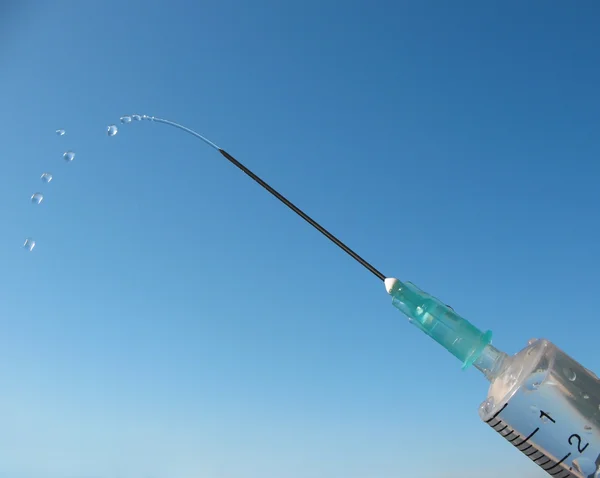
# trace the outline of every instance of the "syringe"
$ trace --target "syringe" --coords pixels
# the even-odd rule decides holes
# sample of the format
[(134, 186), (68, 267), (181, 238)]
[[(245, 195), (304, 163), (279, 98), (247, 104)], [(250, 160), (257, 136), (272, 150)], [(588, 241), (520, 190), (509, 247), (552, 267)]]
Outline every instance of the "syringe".
[(473, 366), (482, 372), (491, 383), (486, 399), (479, 408), (480, 418), (531, 460), (555, 478), (600, 478), (600, 379), (547, 340), (532, 340), (522, 351), (511, 357), (491, 345), (492, 333), (481, 331), (439, 300), (410, 283), (387, 277), (223, 149), (191, 129), (171, 121), (146, 115), (132, 115), (136, 118), (170, 125), (201, 139), (338, 246), (382, 281), (395, 306), (408, 317), (410, 322), (436, 341), (462, 362), (464, 369)]

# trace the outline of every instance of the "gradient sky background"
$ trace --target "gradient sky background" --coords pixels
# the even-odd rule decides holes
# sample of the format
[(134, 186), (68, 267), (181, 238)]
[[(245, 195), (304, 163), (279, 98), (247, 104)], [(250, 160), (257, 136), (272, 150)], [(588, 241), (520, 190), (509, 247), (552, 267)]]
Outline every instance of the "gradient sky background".
[[(477, 409), (486, 396), (487, 382), (475, 369), (462, 373), (459, 362), (412, 326), (391, 304), (381, 283), (201, 142), (168, 126), (136, 122), (109, 139), (104, 128), (127, 112), (154, 115), (182, 122), (224, 147), (389, 275), (413, 281), (483, 328), (495, 331), (495, 345), (512, 354), (524, 347), (529, 338), (544, 336), (599, 373), (597, 306), (600, 220), (599, 216), (600, 6), (598, 2), (437, 1), (375, 2), (186, 1), (17, 2), (0, 14), (0, 138), (3, 172), (0, 176), (0, 478), (393, 478), (485, 478), (546, 476), (479, 420)], [(47, 197), (38, 208), (29, 204), (29, 196), (40, 189)], [(32, 254), (20, 249), (26, 235), (38, 241)], [(61, 154), (69, 148), (77, 152), (74, 163), (65, 164)], [(44, 186), (38, 176), (47, 169), (55, 180)]]

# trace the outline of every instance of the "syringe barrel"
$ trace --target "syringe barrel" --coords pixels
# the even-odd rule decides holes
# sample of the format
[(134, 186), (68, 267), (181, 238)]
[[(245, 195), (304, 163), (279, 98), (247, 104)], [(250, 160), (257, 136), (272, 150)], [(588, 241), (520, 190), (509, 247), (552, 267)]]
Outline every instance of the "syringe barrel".
[(547, 340), (536, 340), (515, 356), (505, 359), (503, 370), (491, 383), (486, 401), (481, 405), (479, 413), (483, 420), (510, 443), (554, 478), (595, 478), (600, 468), (600, 382), (594, 374)]
[(456, 357), (463, 362), (463, 368), (469, 367), (479, 356), (485, 347), (491, 343), (492, 331), (482, 332), (438, 299), (423, 291), (410, 282), (403, 282), (397, 281), (391, 292), (393, 305), (405, 314), (412, 323), (440, 344)]

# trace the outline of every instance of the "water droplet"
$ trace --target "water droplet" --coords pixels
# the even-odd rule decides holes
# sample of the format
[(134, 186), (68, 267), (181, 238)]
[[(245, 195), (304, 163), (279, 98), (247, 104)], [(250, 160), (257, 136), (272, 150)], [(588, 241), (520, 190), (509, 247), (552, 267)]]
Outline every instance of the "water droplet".
[(528, 345), (531, 345), (538, 341), (538, 339), (536, 338), (532, 338), (528, 340)]
[(63, 129), (59, 129), (55, 131), (58, 136), (62, 136), (65, 135), (66, 131)]
[(132, 117), (128, 115), (127, 115), (120, 117), (120, 122), (124, 124), (128, 124), (131, 123), (132, 119)]
[(588, 394), (584, 394), (583, 397), (583, 398), (587, 400), (588, 398), (589, 400), (589, 395)]
[(41, 180), (46, 183), (50, 183), (52, 181), (53, 177), (51, 173), (46, 172), (41, 175)]
[(107, 128), (107, 135), (110, 137), (114, 136), (118, 133), (118, 129), (116, 125), (109, 125)]
[(75, 157), (75, 153), (71, 151), (68, 151), (63, 154), (64, 161), (70, 162), (73, 161)]
[(485, 418), (494, 410), (494, 406), (495, 402), (493, 397), (489, 397), (480, 405), (479, 410), (479, 414), (481, 418)]
[(23, 248), (31, 252), (34, 248), (36, 243), (35, 242), (32, 238), (27, 238), (24, 243), (23, 246)]
[(565, 375), (569, 381), (574, 381), (576, 380), (576, 374), (572, 369), (568, 368), (567, 368), (563, 370)]
[(535, 380), (532, 380), (528, 382), (527, 381), (526, 388), (531, 391), (536, 390), (539, 388), (540, 384), (540, 382)]
[(141, 121), (142, 117), (140, 115), (134, 114), (133, 116), (132, 114), (132, 119), (136, 121)]
[(40, 205), (44, 198), (42, 193), (36, 192), (31, 197), (31, 201), (33, 204)]
[(153, 121), (154, 119), (155, 118), (147, 115), (142, 115), (142, 120), (148, 120)]

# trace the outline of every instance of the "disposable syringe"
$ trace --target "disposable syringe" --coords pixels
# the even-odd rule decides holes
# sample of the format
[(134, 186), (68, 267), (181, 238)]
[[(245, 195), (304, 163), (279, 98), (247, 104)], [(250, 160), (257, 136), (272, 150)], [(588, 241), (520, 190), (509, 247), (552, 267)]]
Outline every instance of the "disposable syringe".
[(479, 414), (483, 421), (550, 475), (556, 478), (600, 478), (600, 379), (547, 340), (532, 340), (522, 351), (511, 357), (491, 345), (492, 332), (481, 331), (436, 298), (422, 291), (413, 284), (386, 276), (219, 146), (189, 128), (168, 120), (145, 115), (122, 116), (121, 121), (127, 125), (132, 119), (154, 121), (172, 126), (201, 139), (329, 239), (383, 282), (394, 306), (406, 315), (410, 322), (436, 341), (462, 362), (464, 369), (473, 366), (482, 372), (491, 383), (485, 400), (480, 407)]

